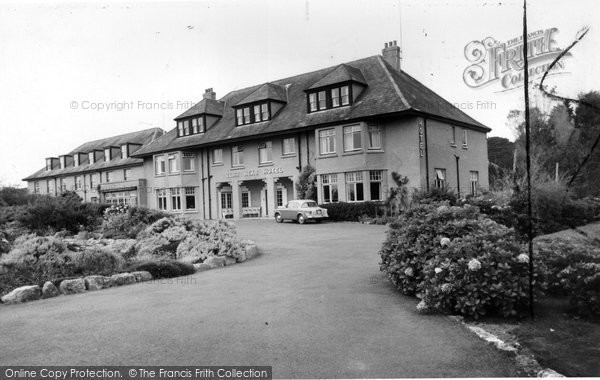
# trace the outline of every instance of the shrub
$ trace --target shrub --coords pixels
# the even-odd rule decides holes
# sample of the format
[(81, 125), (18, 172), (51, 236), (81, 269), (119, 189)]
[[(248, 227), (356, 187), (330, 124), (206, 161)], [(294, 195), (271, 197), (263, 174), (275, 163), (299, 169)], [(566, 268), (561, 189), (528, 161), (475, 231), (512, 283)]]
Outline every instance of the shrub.
[(436, 188), (432, 188), (429, 190), (417, 190), (413, 193), (412, 198), (412, 203), (423, 204), (432, 204), (442, 202), (446, 202), (452, 206), (456, 205), (458, 199), (456, 195), (452, 189), (448, 188), (442, 189)]
[(13, 206), (26, 205), (34, 200), (37, 196), (29, 193), (27, 188), (19, 188), (11, 186), (0, 187), (0, 207), (7, 206)]
[(111, 206), (104, 211), (102, 229), (103, 236), (109, 238), (136, 238), (140, 232), (144, 230), (149, 225), (162, 218), (169, 216), (166, 212), (152, 210), (142, 207), (133, 207), (123, 204)]
[(75, 197), (67, 194), (63, 197), (40, 196), (36, 198), (34, 203), (26, 207), (23, 213), (18, 216), (18, 221), (27, 227), (35, 231), (42, 232), (50, 229), (57, 230), (64, 229), (76, 234), (79, 230), (86, 229), (91, 230), (99, 224), (101, 213), (106, 206), (88, 203), (82, 203)]
[(24, 213), (26, 206), (5, 206), (0, 208), (0, 226), (9, 223), (13, 222), (19, 219), (20, 215)]
[(375, 217), (383, 215), (381, 210), (382, 204), (381, 202), (375, 202), (367, 201), (369, 202), (349, 203), (344, 202), (330, 203), (321, 205), (319, 206), (327, 209), (329, 220), (336, 221), (360, 221), (361, 217)]
[(60, 238), (52, 237), (40, 237), (33, 234), (20, 237), (15, 240), (13, 251), (1, 257), (0, 263), (8, 269), (8, 273), (0, 277), (0, 292), (7, 292), (18, 286), (36, 284), (41, 286), (46, 281), (77, 276), (83, 276), (93, 274), (110, 274), (120, 271), (124, 265), (124, 261), (120, 256), (105, 248), (99, 247), (86, 248), (80, 251), (70, 251)]
[(514, 241), (514, 232), (481, 214), (478, 208), (470, 205), (462, 207), (450, 207), (446, 204), (421, 204), (402, 214), (397, 220), (391, 223), (387, 238), (380, 252), (381, 259), (380, 268), (386, 272), (391, 282), (404, 294), (420, 296), (426, 309), (444, 312), (456, 312), (476, 318), (487, 313), (499, 313), (503, 315), (515, 315), (526, 305), (527, 295), (524, 290), (527, 283), (527, 266), (522, 251), (522, 246)]
[(193, 265), (176, 261), (160, 260), (162, 261), (154, 261), (135, 263), (128, 268), (128, 271), (148, 271), (155, 278), (170, 278), (194, 274), (195, 272)]
[(583, 316), (600, 315), (600, 248), (587, 243), (574, 242), (561, 239), (542, 238), (535, 242), (536, 255), (541, 259), (544, 276), (544, 283), (549, 294), (569, 296), (572, 307), (572, 312)]

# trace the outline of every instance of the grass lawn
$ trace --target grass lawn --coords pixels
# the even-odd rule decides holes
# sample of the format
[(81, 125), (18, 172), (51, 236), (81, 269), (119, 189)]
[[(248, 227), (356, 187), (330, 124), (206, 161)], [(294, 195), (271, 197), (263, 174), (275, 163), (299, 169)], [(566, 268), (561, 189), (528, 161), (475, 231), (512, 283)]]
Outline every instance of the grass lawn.
[(520, 344), (530, 350), (542, 366), (551, 368), (564, 375), (571, 377), (575, 376), (582, 377), (595, 377), (600, 376), (600, 320), (590, 321), (585, 321), (581, 319), (575, 319), (565, 313), (568, 308), (568, 300), (552, 298), (544, 300), (536, 309), (536, 320), (523, 320), (518, 328), (512, 331), (517, 337)]

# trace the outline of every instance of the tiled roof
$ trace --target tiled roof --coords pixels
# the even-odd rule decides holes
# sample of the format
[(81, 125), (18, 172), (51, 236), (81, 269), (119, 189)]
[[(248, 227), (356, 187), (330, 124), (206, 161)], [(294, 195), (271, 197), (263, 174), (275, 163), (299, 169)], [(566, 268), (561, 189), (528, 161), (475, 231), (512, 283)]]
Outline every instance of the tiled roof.
[(279, 101), (284, 103), (287, 102), (287, 97), (285, 88), (281, 86), (270, 83), (265, 83), (256, 90), (249, 95), (238, 103), (235, 105), (242, 105), (265, 100), (269, 99)]
[(234, 106), (265, 85), (259, 85), (230, 92), (220, 100), (226, 104), (222, 118), (204, 133), (177, 138), (177, 128), (173, 129), (159, 139), (137, 151), (134, 155), (140, 157), (163, 151), (176, 150), (191, 147), (214, 145), (233, 140), (289, 131), (326, 124), (358, 119), (399, 112), (420, 112), (445, 118), (488, 133), (490, 129), (470, 117), (405, 73), (394, 70), (381, 56), (373, 56), (351, 62), (345, 65), (345, 71), (359, 70), (367, 86), (351, 106), (343, 107), (311, 113), (307, 113), (306, 95), (305, 90), (329, 75), (342, 65), (331, 67), (275, 81), (271, 83), (287, 89), (287, 104), (269, 121), (236, 127)]
[(346, 64), (341, 64), (333, 69), (326, 75), (313, 84), (307, 89), (315, 89), (335, 84), (340, 83), (351, 81), (358, 82), (356, 83), (367, 84), (361, 70)]
[(180, 115), (175, 118), (175, 120), (181, 119), (187, 117), (204, 114), (216, 115), (217, 116), (222, 116), (223, 112), (224, 104), (218, 100), (208, 99), (203, 99), (192, 107)]
[[(144, 130), (87, 142), (68, 153), (69, 156), (79, 152), (86, 153), (95, 150), (103, 150), (104, 147), (113, 146), (119, 146), (127, 143), (142, 144), (142, 146), (149, 143), (163, 135), (164, 131), (160, 128), (153, 128)], [(23, 181), (67, 175), (71, 175), (115, 167), (119, 167), (139, 164), (143, 164), (143, 159), (131, 157), (123, 159), (117, 157), (108, 162), (103, 161), (92, 164), (85, 164), (75, 167), (71, 166), (63, 169), (55, 169), (48, 171), (44, 167), (31, 175), (23, 179)]]

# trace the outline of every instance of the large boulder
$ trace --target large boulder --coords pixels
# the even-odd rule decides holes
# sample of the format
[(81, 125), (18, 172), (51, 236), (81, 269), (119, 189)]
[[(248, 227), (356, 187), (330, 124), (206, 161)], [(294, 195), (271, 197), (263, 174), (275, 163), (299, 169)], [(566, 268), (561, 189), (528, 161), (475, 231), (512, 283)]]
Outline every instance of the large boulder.
[(82, 293), (86, 291), (85, 281), (82, 277), (77, 279), (63, 280), (60, 284), (59, 288), (61, 293), (65, 294), (71, 294)]
[(105, 278), (104, 276), (98, 275), (91, 275), (93, 276), (88, 276), (84, 278), (85, 286), (88, 291), (100, 290), (100, 289), (104, 288)]
[(12, 304), (26, 302), (41, 299), (41, 288), (37, 285), (28, 285), (26, 286), (22, 286), (15, 289), (1, 298), (2, 302), (6, 304)]
[(46, 281), (48, 282), (45, 282), (42, 288), (42, 298), (46, 299), (47, 298), (51, 298), (60, 295), (60, 291), (58, 289), (51, 281)]
[(122, 273), (120, 274), (116, 274), (111, 276), (114, 281), (114, 286), (118, 286), (132, 284), (136, 282), (136, 278), (133, 274), (129, 273)]
[(257, 246), (255, 242), (248, 240), (250, 241), (246, 241), (245, 250), (245, 255), (247, 260), (251, 259), (257, 256), (258, 254), (258, 250)]
[(208, 258), (203, 262), (206, 264), (212, 269), (213, 268), (221, 267), (225, 266), (225, 258), (221, 256), (212, 256)]
[(136, 282), (140, 282), (152, 280), (153, 277), (152, 276), (149, 271), (135, 271), (130, 273), (135, 277), (136, 281)]
[(193, 264), (197, 272), (199, 272), (209, 270), (211, 269), (211, 266), (206, 263), (196, 263), (198, 264)]
[(237, 263), (237, 260), (234, 258), (227, 256), (225, 256), (225, 265), (228, 266), (233, 265)]

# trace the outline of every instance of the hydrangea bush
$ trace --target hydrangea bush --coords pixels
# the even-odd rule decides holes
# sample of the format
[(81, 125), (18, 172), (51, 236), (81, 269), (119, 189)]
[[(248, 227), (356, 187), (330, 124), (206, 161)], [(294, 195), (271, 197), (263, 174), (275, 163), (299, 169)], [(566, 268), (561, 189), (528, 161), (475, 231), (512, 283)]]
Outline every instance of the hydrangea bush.
[(392, 283), (404, 294), (417, 296), (423, 300), (418, 308), (422, 311), (436, 311), (448, 313), (459, 313), (477, 318), (484, 314), (497, 313), (506, 316), (519, 314), (527, 305), (527, 263), (523, 256), (523, 246), (516, 241), (513, 230), (497, 223), (480, 213), (479, 208), (472, 206), (456, 207), (438, 203), (418, 205), (400, 216), (398, 220), (390, 225), (387, 238), (381, 250), (381, 270), (386, 272)]

